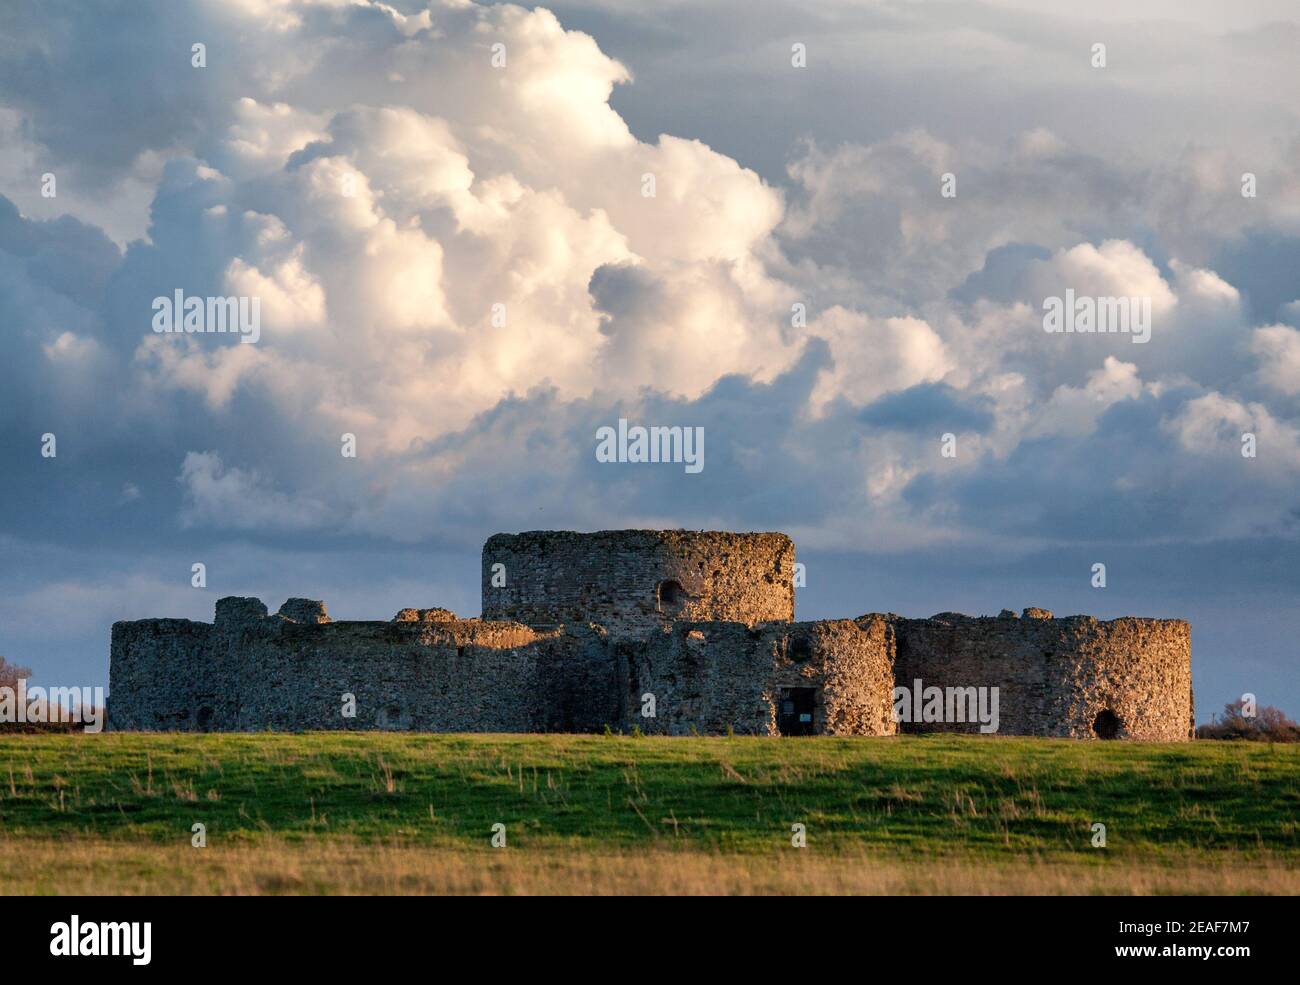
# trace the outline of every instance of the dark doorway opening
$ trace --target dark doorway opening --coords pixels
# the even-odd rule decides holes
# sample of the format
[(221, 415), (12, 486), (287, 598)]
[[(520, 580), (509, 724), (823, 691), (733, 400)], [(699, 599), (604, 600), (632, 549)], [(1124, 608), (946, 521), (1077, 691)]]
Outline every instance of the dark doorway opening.
[(809, 736), (814, 734), (815, 687), (789, 687), (779, 689), (777, 723), (780, 734), (784, 736)]
[(1118, 739), (1122, 726), (1122, 721), (1111, 709), (1105, 709), (1096, 716), (1093, 725), (1093, 730), (1097, 737), (1104, 740)]
[(657, 592), (660, 611), (669, 614), (675, 615), (685, 608), (688, 600), (688, 596), (681, 583), (675, 580), (666, 580), (660, 582), (657, 587)]
[(196, 721), (197, 729), (202, 732), (208, 732), (211, 728), (211, 723), (214, 713), (213, 709), (208, 706), (202, 706), (198, 708), (196, 715)]
[(376, 715), (376, 725), (382, 730), (401, 730), (405, 728), (405, 724), (403, 720), (403, 712), (401, 706), (397, 704), (391, 704), (379, 709)]

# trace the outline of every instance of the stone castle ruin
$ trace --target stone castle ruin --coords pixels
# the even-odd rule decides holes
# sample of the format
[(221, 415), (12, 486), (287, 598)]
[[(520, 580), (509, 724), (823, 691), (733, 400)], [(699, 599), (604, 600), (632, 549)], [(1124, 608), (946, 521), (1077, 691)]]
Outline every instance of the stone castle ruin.
[(980, 618), (945, 612), (924, 620), (874, 613), (844, 620), (794, 621), (794, 544), (784, 534), (632, 530), (583, 533), (548, 531), (494, 535), (482, 554), (482, 618), (462, 619), (446, 609), (403, 609), (390, 622), (332, 621), (321, 602), (291, 598), (273, 616), (258, 599), (231, 597), (217, 601), (214, 623), (157, 618), (113, 624), (110, 662), (109, 727), (120, 730), (396, 729), (444, 732), (641, 731), (648, 734), (885, 735), (929, 731), (1174, 741), (1190, 739), (1194, 725), (1189, 625), (1181, 620), (1058, 618), (1039, 608)]

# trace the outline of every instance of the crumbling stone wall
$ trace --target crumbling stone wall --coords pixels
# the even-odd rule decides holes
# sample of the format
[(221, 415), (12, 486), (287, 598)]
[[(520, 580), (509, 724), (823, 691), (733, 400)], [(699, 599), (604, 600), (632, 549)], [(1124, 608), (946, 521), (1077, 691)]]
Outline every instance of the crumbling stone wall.
[[(619, 721), (618, 688), (602, 630), (587, 625), (539, 632), (516, 623), (457, 619), (445, 610), (410, 610), (427, 618), (410, 618), (405, 610), (392, 622), (332, 622), (323, 613), (288, 605), (272, 617), (257, 599), (222, 599), (213, 625), (176, 619), (120, 622), (113, 625), (110, 664), (109, 726), (114, 729), (203, 731), (218, 730), (412, 729), (426, 731), (591, 731)], [(344, 694), (355, 696), (356, 717), (343, 716)], [(299, 623), (284, 616), (286, 608), (312, 620)]]
[[(1000, 617), (972, 617), (946, 612), (927, 619), (890, 618), (896, 638), (895, 671), (898, 685), (909, 687), (918, 679), (927, 687), (999, 687), (999, 734), (1176, 741), (1189, 739), (1194, 731), (1190, 658), (1190, 626), (1182, 620), (1126, 618), (1104, 621), (1081, 615), (1057, 619), (1044, 609), (1026, 609), (1021, 618), (1006, 609)], [(904, 723), (901, 731), (978, 731), (978, 723), (911, 723)]]
[[(482, 556), (483, 619), (512, 619), (532, 626), (590, 621), (601, 625), (615, 638), (638, 637), (679, 621), (729, 621), (750, 624), (767, 621), (791, 621), (794, 616), (794, 544), (785, 534), (636, 530), (589, 532), (545, 531), (493, 535), (485, 544)], [(505, 585), (494, 584), (494, 574), (504, 575)]]
[[(627, 680), (626, 725), (653, 734), (715, 734), (730, 730), (743, 734), (778, 735), (778, 705), (784, 688), (812, 688), (815, 695), (812, 730), (816, 734), (847, 735), (891, 735), (897, 731), (892, 714), (892, 628), (884, 617), (856, 622), (849, 620), (795, 623), (767, 623), (751, 627), (732, 622), (681, 622), (640, 640), (619, 642), (616, 649), (621, 676)], [(647, 696), (653, 697), (654, 717), (646, 716)]]

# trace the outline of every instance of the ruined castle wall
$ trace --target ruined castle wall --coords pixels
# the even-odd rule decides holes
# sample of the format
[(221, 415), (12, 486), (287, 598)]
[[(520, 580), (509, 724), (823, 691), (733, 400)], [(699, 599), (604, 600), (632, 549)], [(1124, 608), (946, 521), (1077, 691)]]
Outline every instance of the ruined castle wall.
[(236, 712), (229, 683), (214, 665), (213, 625), (181, 619), (152, 619), (115, 623), (111, 629), (108, 725), (111, 729), (193, 730), (198, 708), (219, 708), (223, 719), (232, 720)]
[[(667, 531), (608, 531), (590, 534), (541, 532), (491, 537), (483, 551), (483, 619), (460, 619), (446, 609), (402, 609), (391, 622), (332, 622), (320, 601), (290, 598), (274, 615), (257, 598), (220, 599), (213, 624), (167, 619), (116, 623), (112, 631), (108, 725), (114, 729), (218, 730), (399, 729), (484, 732), (597, 731), (606, 726), (669, 734), (703, 733), (885, 735), (896, 733), (894, 688), (998, 689), (997, 734), (1178, 741), (1193, 731), (1189, 625), (1178, 620), (1063, 618), (1035, 608), (986, 619), (946, 613), (925, 620), (873, 614), (850, 620), (793, 623), (793, 544), (784, 535)], [(972, 718), (904, 721), (900, 730), (977, 732), (983, 722)], [(343, 715), (345, 693), (355, 697), (356, 716)], [(654, 696), (655, 716), (642, 715), (644, 695)], [(494, 584), (500, 564), (506, 584)]]
[[(740, 734), (778, 735), (778, 705), (784, 688), (810, 688), (814, 691), (813, 734), (888, 735), (897, 731), (892, 716), (892, 628), (884, 618), (859, 624), (849, 620), (797, 623), (769, 623), (751, 627), (733, 622), (689, 622), (662, 629), (643, 641), (620, 641), (616, 650), (627, 685), (627, 728), (636, 727), (650, 734), (717, 734), (731, 729)], [(654, 718), (644, 716), (646, 694), (654, 696)]]
[[(201, 731), (216, 730), (412, 729), (426, 731), (589, 731), (619, 721), (619, 688), (603, 634), (588, 627), (540, 632), (515, 623), (468, 620), (297, 623), (277, 614), (269, 617), (259, 602), (238, 613), (219, 614), (214, 625), (177, 620), (149, 620), (114, 624), (110, 665), (109, 725), (112, 729)], [(344, 693), (355, 696), (356, 717), (343, 716)]]
[[(1190, 665), (1190, 627), (1184, 621), (1130, 618), (1102, 621), (1082, 615), (1056, 619), (1043, 610), (1028, 609), (1022, 619), (1009, 613), (997, 618), (976, 618), (947, 613), (921, 620), (891, 618), (897, 641), (895, 667), (898, 686), (911, 687), (918, 678), (925, 687), (999, 687), (999, 734), (1088, 738), (1107, 737), (1176, 742), (1190, 738), (1193, 717)], [(939, 731), (978, 732), (977, 722), (903, 723), (903, 732)]]
[[(783, 534), (628, 530), (582, 533), (547, 531), (495, 535), (486, 542), (482, 556), (482, 595), (484, 619), (511, 619), (530, 625), (594, 622), (603, 625), (612, 638), (639, 637), (673, 621), (730, 621), (749, 624), (768, 621), (792, 621), (794, 614), (794, 543)], [(505, 586), (493, 586), (496, 564), (504, 565)]]

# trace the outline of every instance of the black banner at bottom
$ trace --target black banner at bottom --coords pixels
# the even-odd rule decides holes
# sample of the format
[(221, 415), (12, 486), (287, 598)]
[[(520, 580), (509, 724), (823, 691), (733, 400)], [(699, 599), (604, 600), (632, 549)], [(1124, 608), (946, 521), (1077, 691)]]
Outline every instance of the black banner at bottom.
[(273, 955), (277, 966), (339, 974), (351, 966), (374, 973), (375, 964), (422, 960), (433, 950), (464, 971), (465, 959), (499, 974), (516, 962), (522, 972), (535, 972), (568, 954), (565, 964), (624, 948), (629, 961), (662, 976), (675, 968), (696, 978), (700, 964), (724, 961), (732, 972), (744, 966), (807, 962), (806, 947), (769, 946), (818, 942), (858, 961), (870, 953), (873, 971), (976, 973), (1013, 963), (1051, 961), (1056, 965), (1023, 965), (1085, 971), (1102, 965), (1195, 963), (1226, 972), (1262, 959), (1271, 964), (1297, 956), (1290, 901), (1280, 897), (1188, 898), (1013, 897), (869, 898), (742, 903), (710, 900), (702, 911), (687, 899), (604, 901), (597, 907), (582, 899), (539, 904), (456, 898), (45, 898), (9, 899), (4, 959), (9, 967), (120, 969), (129, 974), (163, 972), (245, 973)]

